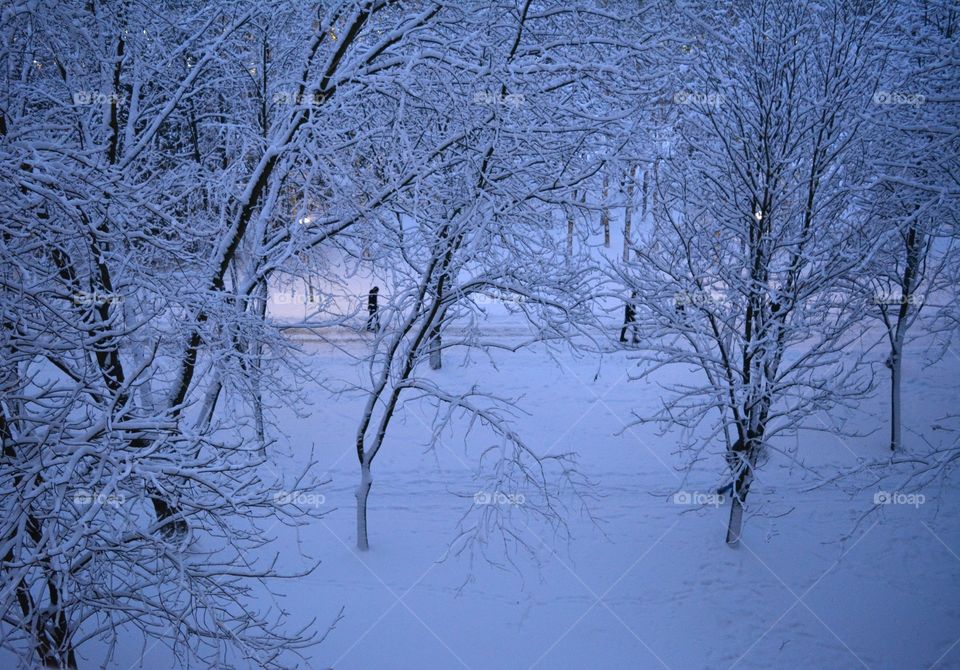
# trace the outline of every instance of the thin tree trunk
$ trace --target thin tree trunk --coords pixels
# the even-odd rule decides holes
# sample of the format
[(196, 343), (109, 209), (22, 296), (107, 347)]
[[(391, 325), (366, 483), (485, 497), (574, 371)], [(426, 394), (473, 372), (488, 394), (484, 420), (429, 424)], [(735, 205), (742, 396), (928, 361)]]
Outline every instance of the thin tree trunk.
[(658, 209), (659, 164), (660, 160), (658, 157), (654, 162), (653, 167), (651, 205), (652, 218), (655, 223), (656, 220)]
[(429, 362), (430, 368), (436, 370), (442, 368), (442, 344), (439, 323), (432, 331), (429, 349)]
[(905, 239), (906, 261), (903, 274), (900, 280), (901, 298), (891, 339), (890, 367), (891, 371), (891, 451), (895, 451), (901, 447), (902, 432), (901, 425), (901, 401), (902, 355), (906, 332), (909, 327), (910, 309), (918, 282), (918, 276), (921, 271), (921, 249), (924, 243), (922, 234), (916, 226), (910, 226)]
[(895, 451), (899, 449), (901, 445), (901, 390), (902, 368), (902, 351), (898, 348), (893, 348), (891, 352), (890, 362), (891, 376), (891, 436), (890, 447), (891, 451)]
[(370, 466), (369, 464), (361, 464), (361, 480), (356, 490), (357, 508), (356, 507), (357, 520), (357, 548), (362, 551), (369, 550), (367, 520), (367, 503), (370, 490), (372, 486), (372, 480)]
[[(436, 370), (442, 368), (442, 349), (441, 328), (445, 315), (445, 310), (441, 307), (436, 316), (436, 325), (430, 330), (428, 349), (430, 368)], [(444, 297), (445, 275), (437, 284), (437, 293), (435, 298), (438, 303), (442, 302)]]
[[(643, 175), (641, 201), (641, 216), (640, 220), (641, 230), (646, 223), (646, 219), (649, 189), (650, 185), (649, 170), (644, 169)], [(636, 252), (636, 256), (639, 261), (640, 255), (639, 248)]]
[(636, 171), (638, 167), (628, 168), (626, 179), (626, 203), (624, 219), (624, 231), (623, 262), (629, 262), (629, 253), (631, 246), (633, 206), (633, 200), (635, 188)]
[[(260, 454), (266, 456), (266, 441), (262, 391), (262, 355), (263, 345), (261, 341), (256, 341), (253, 346), (251, 362), (252, 372), (251, 384), (253, 393), (255, 428)], [(254, 293), (255, 309), (260, 322), (265, 321), (266, 306), (269, 295), (268, 281), (266, 277)]]
[(604, 247), (609, 249), (610, 243), (610, 222), (608, 202), (609, 188), (609, 173), (605, 171), (603, 177), (602, 198), (601, 221), (604, 237)]

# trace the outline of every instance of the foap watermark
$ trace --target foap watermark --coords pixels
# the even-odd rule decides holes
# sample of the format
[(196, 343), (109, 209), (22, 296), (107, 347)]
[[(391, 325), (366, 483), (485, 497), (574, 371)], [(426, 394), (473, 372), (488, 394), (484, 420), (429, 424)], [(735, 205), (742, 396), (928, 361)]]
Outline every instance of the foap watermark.
[(701, 93), (689, 91), (677, 91), (673, 97), (673, 103), (680, 105), (697, 105), (717, 107), (723, 104), (724, 96), (718, 93)]
[(724, 503), (725, 497), (723, 494), (715, 492), (685, 491), (679, 491), (673, 494), (673, 504), (688, 506), (711, 506), (718, 507)]
[(908, 105), (916, 107), (925, 103), (925, 96), (917, 93), (908, 93), (884, 91), (877, 91), (873, 96), (873, 103), (881, 105)]
[(498, 491), (492, 492), (480, 491), (474, 494), (474, 505), (507, 505), (518, 506), (525, 504), (525, 496), (522, 494), (509, 494)]
[(477, 91), (473, 97), (473, 102), (476, 104), (502, 106), (506, 105), (515, 108), (522, 106), (525, 102), (525, 96), (522, 94), (507, 94), (503, 95), (485, 91)]
[(309, 301), (309, 296), (305, 294), (283, 291), (270, 294), (268, 302), (273, 305), (306, 305)]
[(303, 491), (277, 491), (273, 497), (274, 503), (280, 505), (294, 505), (300, 507), (318, 507), (325, 504), (325, 497), (323, 494)]
[(78, 91), (73, 93), (72, 97), (74, 105), (102, 105), (107, 104), (119, 106), (124, 105), (127, 99), (126, 94), (120, 93), (105, 93), (97, 91)]
[(324, 103), (328, 96), (325, 94), (317, 92), (313, 93), (303, 92), (278, 92), (273, 94), (272, 99), (273, 103), (281, 105), (290, 105), (304, 107), (318, 106)]
[(479, 305), (489, 305), (501, 303), (509, 303), (520, 304), (528, 301), (527, 296), (504, 291), (495, 291), (488, 293), (477, 293), (473, 295), (474, 302)]
[(873, 304), (878, 305), (913, 305), (918, 306), (923, 304), (924, 300), (924, 295), (895, 293), (876, 293), (873, 297)]
[(91, 292), (81, 292), (74, 293), (71, 297), (73, 304), (78, 307), (98, 307), (105, 304), (120, 302), (122, 298), (119, 294), (102, 292), (97, 291)]
[(695, 292), (675, 292), (673, 297), (675, 306), (680, 307), (686, 306), (703, 307), (714, 305), (720, 302), (716, 297), (704, 291), (697, 291)]
[(891, 492), (879, 490), (874, 493), (873, 501), (875, 505), (908, 505), (917, 508), (925, 503), (925, 495), (921, 493), (915, 493)]
[(95, 492), (88, 490), (78, 490), (73, 493), (72, 499), (75, 505), (94, 505), (116, 507), (123, 505), (126, 499), (124, 495), (120, 493), (111, 493)]

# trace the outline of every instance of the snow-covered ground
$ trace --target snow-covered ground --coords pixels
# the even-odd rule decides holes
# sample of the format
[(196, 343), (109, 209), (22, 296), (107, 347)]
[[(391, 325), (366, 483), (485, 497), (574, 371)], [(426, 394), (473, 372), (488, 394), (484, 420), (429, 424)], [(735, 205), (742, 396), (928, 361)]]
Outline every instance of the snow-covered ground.
[[(353, 444), (363, 398), (348, 393), (331, 398), (326, 388), (305, 389), (315, 402), (304, 417), (289, 409), (275, 409), (273, 418), (283, 434), (274, 454), (278, 470), (306, 461), (310, 453), (331, 482), (321, 490), (326, 517), (296, 531), (277, 529), (283, 566), (292, 569), (318, 559), (323, 562), (311, 576), (279, 584), (277, 601), (295, 617), (331, 621), (342, 607), (344, 617), (304, 667), (342, 670), (378, 668), (846, 668), (960, 668), (960, 496), (955, 485), (926, 491), (923, 504), (888, 504), (866, 517), (880, 486), (851, 495), (848, 487), (813, 488), (819, 480), (805, 468), (843, 467), (886, 456), (883, 392), (851, 417), (863, 428), (876, 427), (874, 435), (853, 440), (815, 431), (799, 436), (799, 457), (805, 467), (775, 456), (761, 474), (741, 547), (732, 550), (723, 544), (728, 507), (683, 505), (677, 491), (709, 493), (717, 484), (717, 462), (694, 469), (684, 481), (675, 438), (658, 435), (653, 426), (628, 427), (632, 411), (656, 406), (659, 390), (655, 384), (626, 378), (631, 365), (627, 352), (598, 358), (562, 354), (557, 361), (536, 349), (482, 356), (448, 352), (443, 370), (431, 373), (446, 385), (476, 384), (519, 399), (518, 431), (541, 453), (577, 451), (581, 469), (594, 482), (593, 521), (584, 515), (569, 515), (570, 542), (558, 541), (547, 528), (517, 522), (516, 530), (535, 548), (536, 559), (517, 554), (517, 565), (503, 568), (446, 554), (459, 520), (473, 502), (477, 451), (495, 440), (481, 431), (466, 441), (450, 434), (429, 450), (429, 408), (409, 404), (374, 464), (370, 511), (371, 551), (357, 552), (355, 544), (354, 490), (359, 473)], [(905, 393), (907, 426), (934, 439), (954, 439), (930, 429), (956, 402), (956, 375), (960, 360), (951, 353), (942, 365), (922, 371), (914, 358)], [(335, 345), (305, 341), (306, 365), (317, 380), (361, 380), (363, 372), (352, 358), (370, 346), (362, 337), (340, 337)]]
[[(916, 495), (898, 495), (896, 478), (867, 486), (867, 477), (823, 486), (824, 479), (859, 463), (887, 458), (886, 386), (854, 412), (814, 420), (825, 427), (842, 421), (868, 435), (851, 439), (826, 430), (805, 432), (779, 448), (796, 451), (797, 459), (775, 454), (762, 470), (749, 501), (750, 516), (739, 549), (723, 543), (729, 506), (709, 504), (723, 471), (719, 445), (692, 469), (674, 434), (659, 435), (655, 425), (635, 425), (634, 414), (655, 409), (662, 393), (656, 381), (634, 381), (629, 350), (601, 356), (531, 347), (516, 352), (448, 350), (441, 370), (423, 372), (446, 388), (479, 387), (516, 400), (516, 429), (540, 455), (576, 452), (580, 469), (592, 482), (589, 517), (568, 497), (569, 539), (515, 511), (513, 529), (534, 551), (503, 555), (491, 538), (490, 555), (504, 560), (498, 565), (449, 553), (461, 519), (484, 489), (475, 479), (480, 451), (497, 440), (480, 427), (465, 440), (459, 424), (430, 448), (431, 406), (414, 401), (405, 405), (374, 465), (369, 515), (371, 550), (355, 550), (356, 426), (362, 410), (365, 368), (356, 361), (370, 351), (370, 335), (343, 328), (321, 332), (287, 331), (301, 345), (306, 408), (279, 397), (270, 401), (272, 475), (288, 477), (313, 461), (316, 475), (330, 481), (302, 500), (326, 513), (296, 529), (276, 524), (264, 556), (279, 553), (278, 569), (292, 573), (320, 561), (311, 575), (269, 583), (274, 594), (259, 592), (262, 608), (288, 611), (292, 623), (314, 620), (321, 629), (343, 614), (325, 641), (310, 652), (299, 668), (340, 670), (415, 669), (785, 668), (960, 669), (960, 492), (956, 478)], [(908, 355), (904, 412), (908, 448), (957, 439), (944, 417), (956, 411), (960, 358), (952, 351), (930, 368), (914, 350)], [(126, 670), (174, 667), (169, 649), (130, 636), (107, 667)], [(527, 328), (493, 305), (484, 332), (518, 343)], [(661, 381), (692, 373), (674, 369), (661, 372)], [(874, 508), (878, 493), (895, 502)]]

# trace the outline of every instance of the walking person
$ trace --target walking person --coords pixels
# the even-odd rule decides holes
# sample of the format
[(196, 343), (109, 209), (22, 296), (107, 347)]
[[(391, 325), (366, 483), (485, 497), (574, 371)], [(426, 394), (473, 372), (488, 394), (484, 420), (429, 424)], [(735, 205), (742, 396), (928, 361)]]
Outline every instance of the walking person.
[(626, 336), (628, 329), (631, 331), (631, 344), (637, 344), (639, 339), (636, 324), (636, 312), (635, 301), (637, 296), (637, 292), (635, 289), (631, 291), (630, 300), (625, 303), (624, 312), (624, 323), (620, 333), (620, 342), (623, 343), (627, 342)]
[(370, 291), (368, 295), (367, 305), (368, 311), (368, 318), (366, 324), (366, 330), (372, 332), (379, 332), (380, 328), (380, 319), (378, 302), (379, 286), (374, 286)]

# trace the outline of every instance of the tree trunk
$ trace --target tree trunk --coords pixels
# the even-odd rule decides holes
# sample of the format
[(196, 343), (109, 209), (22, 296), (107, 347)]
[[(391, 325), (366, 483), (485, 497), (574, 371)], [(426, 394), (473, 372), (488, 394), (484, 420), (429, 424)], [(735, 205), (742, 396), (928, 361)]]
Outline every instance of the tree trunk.
[(357, 508), (356, 507), (357, 519), (357, 548), (362, 551), (367, 551), (369, 548), (367, 522), (367, 502), (372, 483), (370, 464), (361, 464), (361, 481), (356, 490)]
[(429, 362), (430, 368), (436, 370), (442, 368), (442, 354), (441, 356), (442, 344), (440, 330), (439, 325), (433, 329), (429, 347)]
[(892, 348), (890, 359), (891, 379), (891, 436), (890, 447), (891, 451), (897, 451), (901, 446), (901, 390), (902, 368), (902, 351), (896, 348)]
[[(260, 456), (266, 456), (266, 440), (261, 383), (262, 375), (262, 343), (258, 340), (253, 343), (252, 354), (252, 368), (251, 383), (253, 395), (255, 430)], [(263, 323), (266, 313), (266, 306), (269, 296), (269, 287), (265, 278), (255, 293), (255, 308), (258, 319)]]
[(728, 546), (735, 547), (739, 544), (742, 528), (742, 522), (744, 507), (740, 499), (734, 494), (731, 501), (731, 507), (726, 538), (726, 542)]
[[(53, 620), (45, 626), (45, 617), (41, 616), (38, 628), (35, 632), (36, 638), (36, 652), (45, 668), (60, 670), (77, 670), (78, 667), (66, 617), (62, 609), (51, 615)], [(48, 577), (48, 585), (52, 600), (57, 592), (53, 583), (52, 577)]]
[(623, 262), (628, 262), (631, 245), (633, 208), (633, 202), (635, 187), (635, 180), (637, 167), (628, 168), (626, 179), (626, 202), (624, 218)]
[[(435, 319), (435, 324), (431, 329), (429, 335), (428, 345), (429, 364), (430, 368), (436, 370), (442, 368), (442, 346), (441, 329), (445, 316), (445, 309), (441, 306), (438, 310)], [(446, 271), (441, 277), (437, 285), (437, 293), (435, 299), (438, 304), (442, 303), (444, 296), (444, 288), (447, 278)]]
[(656, 223), (658, 212), (658, 202), (659, 164), (660, 160), (658, 157), (653, 164), (652, 186), (651, 203), (652, 220)]
[(902, 353), (907, 331), (910, 325), (910, 308), (915, 297), (914, 293), (921, 277), (922, 267), (921, 253), (924, 243), (923, 236), (916, 226), (911, 225), (905, 238), (906, 252), (906, 260), (903, 274), (900, 281), (901, 297), (896, 317), (896, 324), (891, 336), (891, 350), (889, 362), (891, 373), (891, 435), (890, 450), (895, 451), (901, 447), (901, 403)]
[[(642, 230), (646, 222), (647, 209), (650, 177), (649, 170), (645, 169), (643, 173), (641, 200), (641, 215), (640, 219), (641, 229)], [(639, 250), (636, 250), (636, 258), (639, 260), (640, 256)]]
[(734, 469), (734, 476), (731, 492), (731, 508), (726, 537), (727, 546), (734, 547), (738, 546), (741, 537), (745, 504), (752, 483), (753, 471), (756, 461), (757, 444), (761, 441), (759, 437), (748, 437), (745, 444), (739, 440), (728, 455), (728, 459)]
[(609, 190), (609, 173), (605, 171), (603, 178), (602, 197), (601, 224), (603, 229), (604, 241), (604, 247), (609, 249), (610, 243), (610, 234), (608, 198)]
[(746, 499), (749, 492), (752, 467), (746, 469), (741, 475), (734, 480), (731, 495), (731, 507), (726, 540), (727, 546), (734, 547), (739, 545), (742, 531), (743, 517)]

